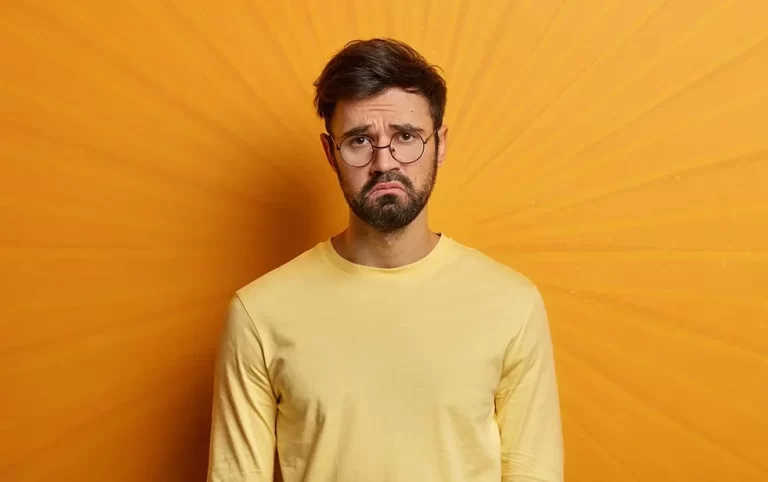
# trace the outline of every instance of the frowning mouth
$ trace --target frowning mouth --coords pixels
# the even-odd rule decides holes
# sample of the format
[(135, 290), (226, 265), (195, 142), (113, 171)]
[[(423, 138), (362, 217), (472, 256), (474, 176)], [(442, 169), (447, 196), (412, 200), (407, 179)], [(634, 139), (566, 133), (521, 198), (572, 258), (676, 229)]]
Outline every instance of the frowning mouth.
[(376, 195), (381, 195), (394, 193), (401, 192), (405, 191), (402, 185), (398, 182), (384, 182), (376, 185), (370, 190), (368, 194), (369, 196)]

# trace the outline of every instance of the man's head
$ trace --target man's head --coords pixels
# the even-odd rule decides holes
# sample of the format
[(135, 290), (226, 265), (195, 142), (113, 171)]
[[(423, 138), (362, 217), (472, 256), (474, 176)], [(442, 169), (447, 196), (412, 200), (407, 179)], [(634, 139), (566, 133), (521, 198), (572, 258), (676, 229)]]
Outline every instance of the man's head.
[(327, 133), (321, 136), (327, 159), (335, 171), (350, 209), (361, 221), (382, 232), (396, 231), (410, 224), (424, 209), (435, 185), (437, 170), (445, 157), (447, 129), (443, 124), (447, 92), (445, 81), (421, 55), (404, 43), (386, 39), (350, 42), (329, 61), (316, 82), (315, 106), (318, 114), (325, 122)]

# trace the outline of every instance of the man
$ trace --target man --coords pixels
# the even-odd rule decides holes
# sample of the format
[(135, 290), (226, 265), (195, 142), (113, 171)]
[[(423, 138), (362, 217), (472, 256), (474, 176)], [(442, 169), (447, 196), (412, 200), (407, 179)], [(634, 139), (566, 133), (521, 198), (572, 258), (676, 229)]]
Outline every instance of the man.
[(349, 207), (349, 227), (239, 290), (232, 301), (217, 364), (208, 481), (213, 482), (270, 482), (279, 470), (286, 482), (554, 482), (563, 481), (563, 454), (558, 395), (546, 310), (538, 290), (527, 278), (428, 226), (426, 206), (447, 150), (447, 128), (443, 123), (447, 89), (441, 76), (415, 50), (400, 42), (378, 39), (350, 43), (327, 64), (316, 83), (316, 108), (328, 131), (320, 137), (328, 162), (336, 174)]

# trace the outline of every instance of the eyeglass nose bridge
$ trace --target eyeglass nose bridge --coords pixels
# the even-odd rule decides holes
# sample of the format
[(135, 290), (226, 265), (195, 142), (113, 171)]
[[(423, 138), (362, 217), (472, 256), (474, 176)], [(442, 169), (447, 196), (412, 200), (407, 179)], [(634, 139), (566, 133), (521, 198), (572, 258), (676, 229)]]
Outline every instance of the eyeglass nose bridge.
[(377, 150), (386, 149), (388, 150), (393, 160), (400, 164), (405, 165), (415, 162), (415, 160), (406, 162), (402, 161), (396, 157), (393, 147), (394, 138), (392, 138), (388, 145), (378, 146), (371, 143), (371, 154), (369, 159), (366, 165), (370, 164), (376, 157)]
[(394, 153), (392, 150), (392, 141), (390, 141), (390, 143), (386, 145), (380, 146), (376, 146), (378, 145), (371, 144), (372, 150), (373, 155), (371, 156), (375, 157), (376, 151), (376, 150), (383, 149), (388, 149), (393, 156), (394, 158)]

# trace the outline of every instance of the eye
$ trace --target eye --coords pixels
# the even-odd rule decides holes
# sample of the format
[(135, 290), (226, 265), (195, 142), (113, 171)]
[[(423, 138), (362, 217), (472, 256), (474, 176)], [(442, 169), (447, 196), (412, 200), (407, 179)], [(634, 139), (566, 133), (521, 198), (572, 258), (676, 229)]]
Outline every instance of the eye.
[(408, 143), (413, 142), (416, 138), (417, 140), (417, 136), (412, 133), (407, 131), (403, 131), (403, 132), (398, 133), (396, 137), (396, 140), (403, 143)]
[(349, 139), (349, 144), (354, 147), (360, 147), (366, 145), (366, 143), (370, 142), (368, 138), (364, 136), (358, 136)]

